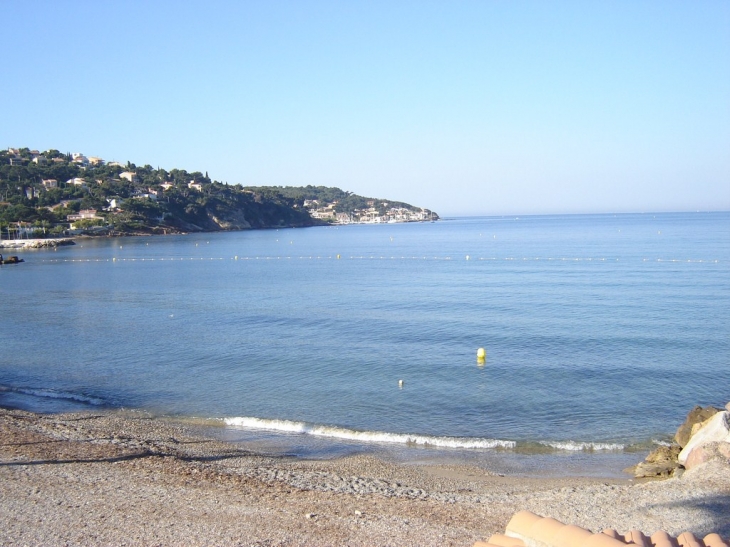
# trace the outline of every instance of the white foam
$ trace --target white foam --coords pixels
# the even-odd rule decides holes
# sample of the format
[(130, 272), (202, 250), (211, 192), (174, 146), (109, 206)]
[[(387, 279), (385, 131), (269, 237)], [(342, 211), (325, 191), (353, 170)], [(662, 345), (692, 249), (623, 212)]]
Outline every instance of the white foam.
[(414, 445), (429, 447), (467, 449), (508, 448), (515, 448), (516, 442), (494, 439), (476, 438), (444, 437), (412, 434), (405, 434), (371, 431), (359, 431), (331, 426), (317, 425), (312, 425), (301, 422), (265, 419), (249, 417), (233, 417), (224, 419), (226, 425), (250, 429), (259, 429), (292, 433), (297, 433), (344, 440), (350, 440), (367, 443), (380, 443)]
[(662, 440), (656, 439), (652, 439), (652, 443), (655, 445), (659, 446), (668, 447), (672, 446), (673, 443), (669, 441)]
[(581, 442), (568, 441), (560, 442), (555, 442), (541, 441), (540, 444), (560, 450), (571, 451), (619, 451), (624, 449), (625, 445), (618, 443)]

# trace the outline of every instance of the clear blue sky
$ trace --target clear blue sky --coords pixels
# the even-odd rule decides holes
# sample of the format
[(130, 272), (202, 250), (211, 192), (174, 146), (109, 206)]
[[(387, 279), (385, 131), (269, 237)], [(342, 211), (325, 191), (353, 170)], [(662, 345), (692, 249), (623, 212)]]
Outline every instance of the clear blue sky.
[(730, 1), (713, 1), (383, 1), (92, 1), (2, 1), (0, 146), (81, 152), (109, 160), (202, 171), (221, 181), (251, 185), (325, 185), (429, 207), (444, 215), (656, 211), (730, 210)]

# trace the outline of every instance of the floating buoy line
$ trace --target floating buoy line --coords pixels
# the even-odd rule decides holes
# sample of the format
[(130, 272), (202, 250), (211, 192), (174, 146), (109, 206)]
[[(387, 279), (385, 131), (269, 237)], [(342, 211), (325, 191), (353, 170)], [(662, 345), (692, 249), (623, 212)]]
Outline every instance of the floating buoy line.
[[(456, 261), (456, 257), (448, 256), (391, 256), (373, 255), (343, 256), (339, 254), (330, 256), (315, 255), (305, 256), (244, 256), (222, 257), (123, 257), (97, 258), (63, 258), (43, 259), (39, 262), (58, 263), (128, 262), (171, 262), (194, 261), (256, 261), (263, 260), (267, 261), (278, 260), (368, 260), (433, 261)], [(619, 262), (620, 258), (607, 258), (579, 257), (575, 258), (563, 257), (482, 257), (476, 258), (468, 255), (462, 260), (469, 261), (523, 261), (586, 262)], [(641, 262), (676, 263), (719, 263), (720, 259), (686, 259), (642, 258)]]

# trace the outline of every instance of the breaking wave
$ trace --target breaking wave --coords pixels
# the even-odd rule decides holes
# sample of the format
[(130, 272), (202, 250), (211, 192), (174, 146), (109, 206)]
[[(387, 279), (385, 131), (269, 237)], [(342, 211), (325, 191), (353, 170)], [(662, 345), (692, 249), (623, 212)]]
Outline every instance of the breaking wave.
[(465, 449), (511, 448), (517, 446), (514, 441), (480, 438), (451, 437), (393, 433), (373, 431), (360, 431), (338, 427), (321, 425), (313, 425), (302, 422), (246, 417), (224, 418), (225, 425), (236, 427), (302, 434), (344, 440), (349, 440), (367, 443), (382, 443), (411, 445), (429, 447)]
[(540, 444), (554, 449), (568, 451), (620, 451), (626, 448), (625, 444), (617, 443), (584, 442), (565, 441), (563, 442), (547, 441), (541, 441)]

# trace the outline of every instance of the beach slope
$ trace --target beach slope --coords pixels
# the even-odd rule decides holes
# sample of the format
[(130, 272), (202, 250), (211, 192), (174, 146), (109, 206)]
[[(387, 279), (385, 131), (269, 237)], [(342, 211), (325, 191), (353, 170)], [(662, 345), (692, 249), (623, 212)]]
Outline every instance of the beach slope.
[(199, 427), (135, 412), (111, 412), (47, 415), (0, 408), (0, 545), (255, 545), (259, 546), (338, 545), (468, 545), (503, 530), (511, 515), (522, 508), (596, 531), (609, 527), (620, 530), (639, 529), (649, 533), (662, 528), (674, 534), (689, 530), (698, 535), (715, 532), (730, 536), (730, 471), (718, 462), (689, 471), (680, 479), (643, 483), (578, 479), (532, 479), (496, 476), (477, 468), (397, 465), (362, 456), (329, 461), (308, 461), (250, 453), (240, 447), (214, 440)]

